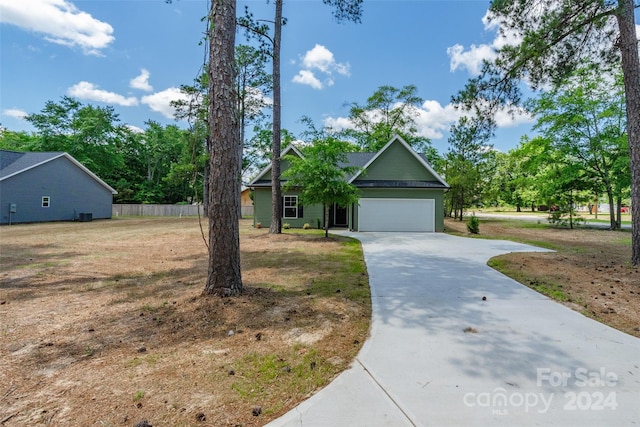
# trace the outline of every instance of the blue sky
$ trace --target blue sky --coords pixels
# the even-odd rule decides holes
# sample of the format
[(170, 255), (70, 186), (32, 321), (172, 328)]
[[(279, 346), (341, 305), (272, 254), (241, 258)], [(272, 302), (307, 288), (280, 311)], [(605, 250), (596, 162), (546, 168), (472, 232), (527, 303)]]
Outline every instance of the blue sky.
[[(207, 2), (202, 0), (176, 0), (171, 5), (159, 0), (0, 0), (0, 123), (11, 131), (33, 130), (23, 118), (25, 114), (39, 112), (47, 100), (58, 101), (65, 95), (74, 96), (86, 104), (113, 106), (124, 124), (144, 129), (145, 120), (186, 125), (173, 119), (169, 101), (179, 96), (177, 89), (182, 84), (190, 84), (201, 71), (204, 60), (204, 48), (201, 43), (206, 24), (200, 20), (207, 12)], [(334, 22), (330, 8), (318, 0), (284, 0), (284, 16), (289, 20), (283, 30), (282, 67), (283, 126), (298, 135), (303, 129), (298, 119), (309, 115), (317, 125), (347, 126), (348, 102), (363, 103), (381, 85), (402, 86), (413, 83), (424, 100), (418, 122), (421, 134), (430, 137), (441, 154), (447, 151), (447, 129), (458, 117), (449, 100), (501, 42), (494, 27), (486, 27), (483, 20), (490, 2), (477, 0), (365, 1), (362, 24)], [(524, 116), (513, 121), (503, 117), (493, 145), (503, 151), (516, 146), (521, 136), (529, 131), (531, 119)], [(273, 3), (265, 0), (238, 1), (239, 14), (247, 4), (257, 18), (273, 19)], [(244, 34), (239, 31), (236, 42), (245, 42)]]

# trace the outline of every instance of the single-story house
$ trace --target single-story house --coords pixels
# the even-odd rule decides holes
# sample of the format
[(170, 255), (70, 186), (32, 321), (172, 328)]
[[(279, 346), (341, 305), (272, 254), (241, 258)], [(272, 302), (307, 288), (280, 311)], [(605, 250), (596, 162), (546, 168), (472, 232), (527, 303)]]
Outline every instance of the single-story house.
[[(396, 231), (419, 232), (441, 232), (444, 228), (444, 193), (449, 187), (445, 180), (435, 172), (424, 155), (416, 153), (400, 136), (396, 136), (377, 152), (367, 152), (347, 153), (347, 166), (355, 166), (360, 169), (346, 180), (358, 188), (360, 196), (358, 203), (348, 206), (331, 206), (329, 222), (331, 227), (346, 227), (354, 231)], [(288, 223), (292, 227), (301, 227), (305, 224), (320, 228), (324, 221), (324, 211), (322, 206), (302, 206), (298, 199), (299, 192), (292, 190), (282, 193), (283, 213), (282, 223)], [(266, 166), (248, 186), (254, 190), (254, 225), (259, 223), (264, 227), (269, 227), (271, 220), (271, 166)], [(292, 145), (282, 152), (281, 173), (290, 166), (284, 157), (287, 155), (304, 156), (299, 150)]]
[(117, 192), (69, 154), (62, 152), (19, 152), (0, 150), (0, 224), (57, 221), (87, 220), (111, 218), (113, 197)]

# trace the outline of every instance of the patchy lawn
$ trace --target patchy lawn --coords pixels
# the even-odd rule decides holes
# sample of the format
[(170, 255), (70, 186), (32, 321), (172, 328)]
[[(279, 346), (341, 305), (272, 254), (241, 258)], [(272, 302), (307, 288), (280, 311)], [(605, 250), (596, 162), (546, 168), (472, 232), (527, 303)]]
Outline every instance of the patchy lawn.
[[(543, 222), (539, 224), (522, 221), (494, 220), (481, 219), (479, 237), (513, 240), (552, 249), (555, 253), (514, 253), (496, 257), (489, 261), (489, 265), (520, 282), (586, 315), (626, 333), (640, 337), (640, 269), (630, 265), (631, 253), (631, 235), (629, 231), (615, 231), (581, 228), (572, 230), (551, 227)], [(462, 235), (468, 235), (465, 222), (455, 221), (448, 219), (446, 223), (446, 231)]]
[(332, 380), (338, 373), (347, 368), (369, 333), (370, 303), (368, 279), (359, 242), (338, 236), (325, 239), (319, 231), (295, 231), (276, 236), (252, 228), (249, 221), (241, 221), (241, 241), (244, 294), (238, 298), (201, 297), (207, 272), (207, 254), (196, 218), (129, 218), (95, 222), (18, 225), (1, 228), (0, 293), (0, 426), (68, 425), (133, 426), (145, 419), (152, 426), (258, 426), (278, 417)]

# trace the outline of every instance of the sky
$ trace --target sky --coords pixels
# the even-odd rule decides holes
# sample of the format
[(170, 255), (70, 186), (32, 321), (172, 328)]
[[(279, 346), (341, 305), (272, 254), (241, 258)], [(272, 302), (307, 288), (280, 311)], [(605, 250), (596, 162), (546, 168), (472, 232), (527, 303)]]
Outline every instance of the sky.
[[(169, 102), (180, 97), (179, 85), (191, 84), (202, 71), (206, 56), (203, 42), (208, 4), (205, 0), (174, 0), (170, 5), (161, 0), (0, 0), (0, 124), (11, 131), (34, 131), (23, 116), (41, 111), (47, 101), (59, 102), (63, 96), (71, 96), (86, 104), (114, 107), (122, 123), (143, 130), (147, 120), (187, 127), (186, 123), (175, 120)], [(497, 29), (484, 21), (490, 1), (472, 0), (366, 0), (361, 23), (337, 23), (322, 0), (285, 0), (283, 16), (288, 20), (283, 29), (282, 56), (282, 126), (298, 136), (305, 129), (299, 118), (309, 116), (316, 125), (327, 125), (337, 129), (348, 126), (348, 105), (354, 102), (361, 104), (381, 86), (388, 85), (398, 88), (411, 84), (415, 85), (423, 102), (417, 122), (420, 133), (429, 138), (442, 154), (448, 150), (448, 129), (460, 117), (450, 100), (479, 69), (482, 59), (491, 57), (504, 40), (497, 36)], [(495, 148), (505, 151), (516, 146), (521, 136), (530, 132), (533, 118), (523, 115), (513, 119), (506, 116), (498, 119), (499, 128), (492, 142)], [(238, 14), (243, 14), (246, 6), (259, 19), (273, 19), (273, 0), (238, 0)], [(238, 31), (236, 43), (248, 43), (243, 33)]]

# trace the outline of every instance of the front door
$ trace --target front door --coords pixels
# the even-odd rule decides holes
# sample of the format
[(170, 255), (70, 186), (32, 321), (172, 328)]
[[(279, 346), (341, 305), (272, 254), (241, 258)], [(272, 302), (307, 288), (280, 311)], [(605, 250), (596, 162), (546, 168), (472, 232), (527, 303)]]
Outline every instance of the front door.
[(339, 227), (344, 227), (348, 226), (348, 208), (337, 205), (334, 205), (334, 224), (332, 225)]

